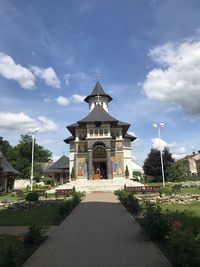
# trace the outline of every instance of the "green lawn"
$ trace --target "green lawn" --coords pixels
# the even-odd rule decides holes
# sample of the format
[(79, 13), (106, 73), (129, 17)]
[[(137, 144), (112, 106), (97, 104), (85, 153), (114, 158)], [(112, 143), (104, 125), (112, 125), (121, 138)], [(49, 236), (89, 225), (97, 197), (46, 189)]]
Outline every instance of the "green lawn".
[(4, 195), (0, 195), (0, 202), (5, 199), (11, 199), (12, 203), (13, 202), (17, 201), (17, 197), (11, 197), (11, 195), (10, 194), (6, 194)]
[(30, 225), (35, 222), (36, 223), (47, 225), (54, 225), (58, 223), (60, 221), (59, 208), (58, 206), (43, 206), (41, 207), (34, 207), (27, 211), (17, 211), (6, 209), (0, 209), (0, 226), (26, 226)]
[(195, 227), (198, 229), (200, 229), (200, 202), (194, 201), (196, 202), (194, 202), (187, 204), (162, 204), (161, 207), (165, 210), (167, 209), (171, 211), (175, 211), (177, 210), (181, 212), (185, 212), (185, 216), (184, 214), (182, 218), (184, 222), (184, 223), (190, 227)]
[[(181, 194), (200, 194), (200, 188), (195, 187), (191, 187), (189, 188), (182, 188), (181, 190)], [(162, 186), (162, 183), (160, 182), (151, 182), (153, 183), (148, 183), (148, 185), (153, 186)], [(166, 186), (172, 186), (174, 185), (171, 183), (166, 183)], [(174, 183), (174, 184), (178, 184), (178, 182)]]
[(185, 193), (196, 194), (200, 194), (200, 188), (196, 188), (193, 187), (189, 188), (182, 188), (181, 190), (181, 194), (187, 194)]
[(187, 211), (200, 218), (200, 202), (196, 201), (188, 204), (162, 204), (162, 207), (166, 209), (172, 210), (172, 211), (176, 210), (183, 211)]

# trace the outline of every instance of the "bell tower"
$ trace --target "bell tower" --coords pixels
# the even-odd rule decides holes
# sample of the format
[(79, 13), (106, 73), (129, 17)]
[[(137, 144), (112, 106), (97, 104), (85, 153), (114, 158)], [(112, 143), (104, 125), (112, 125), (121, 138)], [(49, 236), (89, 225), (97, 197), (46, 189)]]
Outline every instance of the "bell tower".
[(113, 99), (107, 94), (106, 94), (101, 85), (99, 81), (98, 80), (91, 94), (87, 96), (87, 97), (83, 100), (89, 104), (89, 111), (92, 111), (95, 106), (97, 105), (101, 105), (107, 113), (108, 111), (108, 103)]

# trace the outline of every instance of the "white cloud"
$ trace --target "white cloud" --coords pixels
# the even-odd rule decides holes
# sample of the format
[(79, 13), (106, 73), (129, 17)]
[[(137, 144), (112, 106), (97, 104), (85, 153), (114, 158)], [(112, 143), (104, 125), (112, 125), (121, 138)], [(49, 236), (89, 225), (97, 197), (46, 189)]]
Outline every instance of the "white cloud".
[(64, 77), (65, 81), (67, 86), (69, 86), (71, 80), (77, 80), (82, 83), (88, 83), (92, 81), (92, 76), (87, 74), (83, 72), (79, 72), (77, 73), (72, 73), (74, 74), (69, 73), (65, 74)]
[(152, 147), (156, 149), (160, 149), (160, 145), (161, 147), (162, 151), (165, 147), (170, 148), (170, 152), (172, 153), (172, 157), (176, 159), (180, 159), (186, 156), (187, 155), (187, 151), (185, 147), (181, 146), (180, 148), (175, 142), (173, 143), (168, 143), (162, 139), (160, 140), (160, 144), (159, 142), (159, 138), (155, 138), (151, 139), (152, 143)]
[(60, 105), (65, 106), (69, 105), (70, 102), (68, 98), (62, 96), (58, 96), (60, 97), (56, 98), (57, 103)]
[(10, 56), (0, 52), (0, 75), (7, 79), (9, 79), (14, 80), (18, 82), (22, 88), (29, 89), (33, 88), (35, 84), (35, 76), (31, 73), (32, 72), (24, 67), (23, 68), (20, 64), (16, 64), (12, 58)]
[(87, 96), (83, 96), (76, 94), (75, 93), (72, 97), (73, 101), (76, 103), (78, 103), (83, 102), (86, 97)]
[(31, 69), (35, 75), (36, 76), (44, 80), (46, 84), (46, 85), (50, 86), (54, 88), (60, 88), (60, 81), (57, 76), (54, 70), (52, 69), (54, 68), (49, 67), (45, 69), (43, 68), (41, 68), (37, 66), (32, 66)]
[(162, 151), (165, 147), (171, 148), (169, 147), (175, 147), (176, 145), (176, 143), (168, 143), (162, 139), (159, 140), (159, 138), (153, 138), (151, 139), (152, 143), (152, 147), (155, 149), (160, 149), (161, 147)]
[(151, 50), (149, 54), (155, 62), (161, 66), (159, 68), (155, 68), (148, 73), (146, 79), (143, 83), (143, 89), (145, 93), (149, 98), (154, 99), (160, 101), (167, 101), (178, 104), (183, 108), (185, 112), (191, 115), (200, 115), (200, 104), (199, 106), (200, 98), (200, 41), (192, 40), (188, 40), (178, 44), (168, 43), (162, 46), (158, 46)]
[(40, 116), (36, 119), (38, 119), (39, 123), (41, 126), (37, 126), (40, 128), (40, 132), (55, 132), (58, 128), (57, 124), (53, 121), (45, 117), (41, 116)]
[(6, 112), (2, 111), (1, 113), (0, 111), (0, 130), (15, 131), (19, 131), (21, 132), (26, 131), (30, 128), (39, 128), (39, 132), (53, 132), (57, 130), (58, 128), (56, 124), (56, 123), (49, 119), (41, 116), (35, 119), (22, 112), (18, 113)]

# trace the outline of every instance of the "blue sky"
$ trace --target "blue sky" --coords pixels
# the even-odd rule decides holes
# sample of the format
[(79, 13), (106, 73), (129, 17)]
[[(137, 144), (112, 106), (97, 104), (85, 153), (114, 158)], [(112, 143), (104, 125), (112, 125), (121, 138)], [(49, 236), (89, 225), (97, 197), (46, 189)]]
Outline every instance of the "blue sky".
[(75, 122), (87, 114), (89, 105), (81, 100), (91, 92), (96, 82), (96, 71), (101, 73), (100, 81), (105, 91), (109, 93), (114, 99), (110, 104), (109, 112), (116, 117), (131, 124), (130, 132), (134, 132), (138, 139), (133, 145), (133, 155), (136, 162), (142, 164), (152, 146), (158, 147), (157, 130), (152, 127), (153, 122), (164, 122), (166, 126), (162, 131), (162, 144), (167, 146), (177, 159), (200, 149), (199, 140), (200, 94), (200, 2), (196, 0), (167, 0), (123, 0), (105, 0), (50, 1), (46, 0), (30, 1), (23, 0), (13, 1), (0, 1), (0, 93), (0, 134), (12, 144), (17, 144), (21, 134), (25, 134), (28, 128), (40, 128), (37, 138), (38, 142), (53, 152), (54, 158), (68, 153), (68, 148), (62, 140), (69, 136), (66, 125)]

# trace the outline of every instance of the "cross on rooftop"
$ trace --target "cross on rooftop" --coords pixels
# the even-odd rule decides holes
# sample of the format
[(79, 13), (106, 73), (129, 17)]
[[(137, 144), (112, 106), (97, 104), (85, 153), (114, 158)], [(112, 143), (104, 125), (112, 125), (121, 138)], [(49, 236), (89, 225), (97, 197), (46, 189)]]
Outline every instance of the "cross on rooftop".
[(101, 75), (99, 71), (96, 71), (96, 78), (98, 82)]

